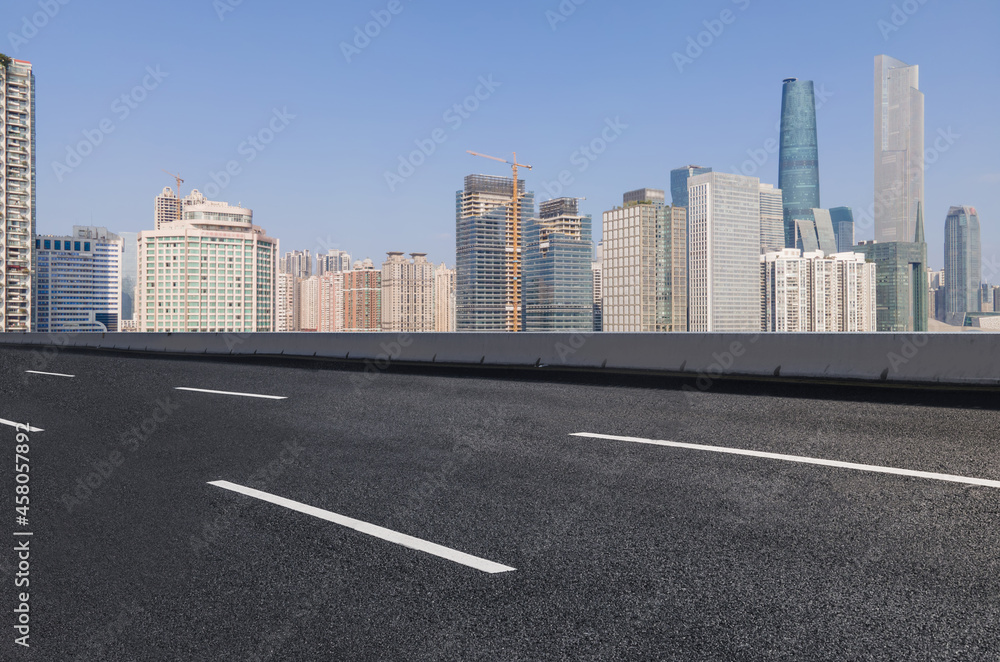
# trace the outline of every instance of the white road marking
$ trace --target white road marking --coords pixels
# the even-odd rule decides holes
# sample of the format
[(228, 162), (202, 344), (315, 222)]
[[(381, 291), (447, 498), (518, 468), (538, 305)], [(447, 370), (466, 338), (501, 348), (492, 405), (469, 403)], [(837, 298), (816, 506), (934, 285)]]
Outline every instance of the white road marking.
[(255, 394), (223, 391), (202, 389), (182, 387), (176, 387), (175, 390), (187, 391), (204, 393), (257, 398), (266, 399), (283, 400), (288, 398), (284, 396), (279, 396)]
[(56, 373), (42, 372), (30, 370), (25, 370), (26, 373), (42, 375), (61, 377), (68, 378), (73, 378), (76, 376), (74, 375)]
[(409, 548), (424, 552), (491, 574), (513, 571), (515, 568), (503, 565), (388, 529), (288, 499), (226, 481), (215, 481), (208, 484), (278, 505), (350, 528), (359, 532)]
[[(0, 425), (4, 425), (17, 428), (21, 430), (21, 431), (25, 431), (26, 424), (18, 423), (4, 419), (0, 419)], [(26, 432), (40, 432), (45, 431), (42, 429), (28, 426)]]
[(1000, 488), (1000, 481), (921, 471), (846, 462), (733, 448), (703, 445), (629, 437), (588, 433), (575, 433), (570, 436), (621, 441), (736, 455), (749, 456), (770, 459), (881, 473), (936, 480), (996, 488)]

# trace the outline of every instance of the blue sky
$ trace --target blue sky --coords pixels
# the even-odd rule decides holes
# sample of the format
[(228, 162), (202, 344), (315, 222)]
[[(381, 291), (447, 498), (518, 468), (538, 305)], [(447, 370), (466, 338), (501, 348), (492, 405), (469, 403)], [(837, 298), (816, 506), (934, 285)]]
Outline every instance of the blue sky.
[[(996, 110), (1000, 103), (1000, 51), (996, 39), (1000, 7), (994, 0), (922, 0), (894, 1), (715, 0), (693, 3), (521, 0), (500, 3), (394, 0), (280, 3), (257, 0), (88, 1), (84, 0), (4, 0), (0, 52), (34, 63), (37, 82), (38, 232), (66, 233), (73, 224), (103, 224), (116, 231), (151, 229), (155, 194), (173, 181), (161, 168), (185, 177), (184, 194), (194, 187), (254, 209), (256, 222), (280, 239), (282, 250), (339, 248), (381, 262), (386, 251), (427, 252), (434, 261), (454, 264), (454, 194), (467, 173), (510, 175), (506, 166), (467, 155), (466, 149), (518, 159), (535, 167), (526, 179), (540, 200), (557, 193), (560, 176), (568, 183), (561, 194), (582, 197), (599, 236), (601, 212), (621, 202), (622, 192), (639, 187), (669, 188), (669, 169), (691, 163), (758, 176), (777, 184), (777, 153), (767, 150), (777, 136), (782, 78), (812, 79), (823, 102), (818, 112), (823, 207), (850, 205), (859, 217), (872, 205), (873, 60), (881, 52), (919, 66), (926, 103), (926, 146), (943, 145), (926, 174), (926, 214), (931, 266), (941, 268), (944, 218), (950, 205), (974, 204), (982, 220), (984, 264), (1000, 254), (1000, 138)], [(424, 145), (412, 172), (399, 163)], [(601, 152), (584, 155), (580, 148), (592, 144)], [(859, 228), (858, 239), (871, 238), (871, 229)], [(354, 40), (367, 27), (373, 38)]]

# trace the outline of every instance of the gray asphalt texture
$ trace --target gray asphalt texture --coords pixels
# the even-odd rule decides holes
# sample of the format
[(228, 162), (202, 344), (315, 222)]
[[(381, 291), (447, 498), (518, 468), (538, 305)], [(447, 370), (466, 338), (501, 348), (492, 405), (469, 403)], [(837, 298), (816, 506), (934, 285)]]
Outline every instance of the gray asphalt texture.
[[(31, 435), (31, 649), (14, 645), (13, 543), (0, 552), (3, 616), (0, 660), (1000, 660), (1000, 490), (930, 480), (570, 436), (589, 432), (733, 447), (1000, 480), (1000, 413), (961, 406), (961, 395), (915, 404), (744, 392), (693, 393), (673, 388), (395, 372), (370, 374), (318, 365), (212, 361), (0, 348), (0, 417), (45, 428)], [(224, 479), (389, 528), (517, 568), (494, 576), (207, 484)], [(0, 500), (8, 509), (0, 535), (14, 541), (14, 429), (0, 425)], [(176, 391), (177, 386), (288, 396), (275, 401)], [(75, 380), (24, 373), (29, 369), (74, 374)]]

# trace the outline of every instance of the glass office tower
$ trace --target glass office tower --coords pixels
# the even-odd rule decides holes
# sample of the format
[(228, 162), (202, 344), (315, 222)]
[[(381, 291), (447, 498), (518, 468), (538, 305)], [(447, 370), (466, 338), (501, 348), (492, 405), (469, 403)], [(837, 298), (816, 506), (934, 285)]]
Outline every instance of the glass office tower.
[(524, 287), (524, 312), (525, 330), (531, 332), (568, 331), (591, 332), (594, 327), (592, 257), (593, 252), (591, 216), (579, 214), (577, 198), (560, 198), (541, 203), (539, 217), (525, 222)]
[(670, 172), (671, 186), (672, 207), (688, 207), (688, 179), (696, 175), (707, 173), (713, 170), (709, 167), (703, 167), (695, 165), (691, 165), (684, 167), (675, 169)]
[(945, 284), (945, 313), (981, 312), (981, 255), (980, 222), (975, 208), (966, 206), (952, 206), (946, 218), (944, 260)]
[(829, 210), (836, 238), (837, 252), (847, 252), (852, 251), (855, 243), (855, 227), (852, 209), (849, 207), (836, 207)]
[(912, 66), (885, 55), (875, 57), (874, 170), (875, 208), (874, 221), (876, 242), (913, 242), (915, 237), (917, 207), (924, 201), (924, 96), (919, 90), (919, 71), (916, 65)]
[(784, 210), (785, 239), (787, 247), (795, 247), (795, 220), (814, 220), (812, 209), (821, 207), (820, 196), (817, 131), (814, 86), (812, 81), (801, 81), (790, 77), (783, 82), (779, 156), (778, 188), (782, 190)]

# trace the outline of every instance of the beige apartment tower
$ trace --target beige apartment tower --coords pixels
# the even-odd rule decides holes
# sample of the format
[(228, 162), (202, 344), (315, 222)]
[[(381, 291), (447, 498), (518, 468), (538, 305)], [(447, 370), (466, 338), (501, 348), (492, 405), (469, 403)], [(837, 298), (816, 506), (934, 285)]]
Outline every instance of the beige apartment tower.
[(428, 262), (424, 253), (411, 253), (412, 260), (405, 259), (402, 252), (389, 252), (387, 260), (383, 263), (381, 275), (382, 303), (382, 330), (389, 332), (433, 332), (435, 328), (435, 302), (434, 298), (435, 278), (434, 264)]

